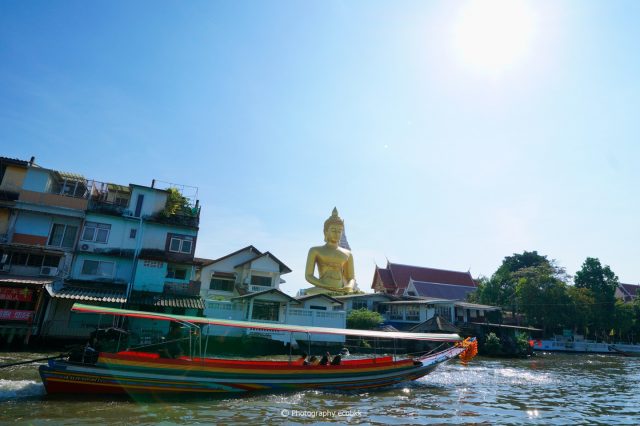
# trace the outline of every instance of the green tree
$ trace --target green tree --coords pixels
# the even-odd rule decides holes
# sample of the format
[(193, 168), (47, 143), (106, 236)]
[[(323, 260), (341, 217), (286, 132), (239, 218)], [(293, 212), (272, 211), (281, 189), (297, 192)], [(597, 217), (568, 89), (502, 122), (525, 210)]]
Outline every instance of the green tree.
[(594, 304), (592, 308), (593, 319), (596, 335), (605, 336), (614, 325), (615, 299), (615, 291), (619, 284), (618, 278), (607, 265), (603, 266), (597, 258), (588, 257), (583, 264), (580, 270), (576, 272), (574, 280), (576, 288), (587, 288), (593, 293), (594, 299)]
[(545, 333), (563, 328), (568, 320), (564, 306), (569, 303), (566, 283), (557, 277), (563, 272), (551, 262), (521, 269), (512, 274), (517, 280), (515, 291), (517, 309), (523, 314), (530, 325), (543, 328)]
[(580, 333), (585, 335), (589, 334), (588, 330), (593, 328), (593, 308), (595, 304), (595, 299), (593, 293), (590, 289), (568, 285), (567, 288), (568, 303), (565, 309), (568, 319), (567, 324), (567, 328), (573, 329), (574, 333)]
[(500, 339), (495, 333), (491, 332), (485, 338), (484, 346), (484, 350), (487, 355), (497, 355), (502, 352), (502, 348)]
[(380, 313), (371, 311), (365, 308), (357, 310), (352, 310), (348, 315), (346, 320), (347, 328), (351, 329), (355, 329), (368, 330), (374, 329), (378, 326), (383, 322), (383, 318)]
[(616, 339), (621, 340), (625, 340), (630, 338), (636, 322), (634, 308), (633, 304), (624, 302), (620, 300), (615, 301), (614, 327)]
[[(537, 278), (530, 282), (535, 275), (541, 274), (546, 277), (552, 277), (556, 280), (564, 281), (566, 276), (565, 270), (557, 266), (554, 261), (549, 261), (546, 256), (541, 255), (534, 251), (524, 251), (523, 253), (505, 257), (501, 265), (491, 278), (482, 284), (479, 288), (475, 297), (480, 303), (502, 307), (511, 311), (513, 315), (517, 314), (520, 308), (524, 306), (523, 302), (527, 299), (526, 292), (534, 290), (543, 279)], [(518, 284), (523, 277), (525, 281), (521, 286), (520, 292), (522, 296), (518, 299)], [(527, 283), (531, 285), (531, 289), (524, 288)], [(532, 310), (529, 314), (539, 317)], [(536, 294), (540, 291), (536, 290)]]
[(178, 213), (185, 213), (190, 211), (190, 208), (188, 199), (182, 195), (178, 189), (172, 187), (167, 189), (168, 194), (165, 206), (165, 208), (162, 213), (165, 216), (172, 216)]

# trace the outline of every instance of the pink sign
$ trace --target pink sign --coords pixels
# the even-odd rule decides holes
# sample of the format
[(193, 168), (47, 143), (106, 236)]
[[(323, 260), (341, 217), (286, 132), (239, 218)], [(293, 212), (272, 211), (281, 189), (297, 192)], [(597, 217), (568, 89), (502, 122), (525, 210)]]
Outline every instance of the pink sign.
[(31, 321), (33, 318), (34, 311), (24, 310), (20, 310), (0, 309), (0, 320), (26, 321)]
[(32, 301), (33, 291), (27, 288), (4, 287), (0, 287), (0, 300), (21, 301)]

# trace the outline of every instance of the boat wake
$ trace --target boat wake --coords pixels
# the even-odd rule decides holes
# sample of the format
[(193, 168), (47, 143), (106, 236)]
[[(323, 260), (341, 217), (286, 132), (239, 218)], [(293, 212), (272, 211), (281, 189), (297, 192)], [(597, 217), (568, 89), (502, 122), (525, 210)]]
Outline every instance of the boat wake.
[(0, 379), (0, 402), (18, 398), (25, 398), (38, 396), (42, 396), (46, 394), (45, 389), (42, 383), (34, 380), (12, 380)]

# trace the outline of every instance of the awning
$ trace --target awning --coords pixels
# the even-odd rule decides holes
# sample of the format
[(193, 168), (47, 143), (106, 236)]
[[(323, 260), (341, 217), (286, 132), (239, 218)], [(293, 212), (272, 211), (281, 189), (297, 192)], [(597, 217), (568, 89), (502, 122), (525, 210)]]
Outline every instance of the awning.
[(72, 286), (67, 285), (57, 291), (48, 286), (47, 289), (53, 298), (89, 301), (95, 301), (115, 303), (122, 303), (126, 302), (125, 294), (126, 288), (119, 289), (90, 287)]
[(179, 315), (123, 309), (86, 305), (75, 303), (71, 311), (87, 313), (102, 314), (170, 321), (181, 321), (196, 324), (206, 324), (240, 328), (276, 331), (288, 331), (294, 333), (312, 333), (367, 337), (437, 341), (459, 341), (463, 339), (456, 334), (388, 332), (369, 330), (346, 329), (295, 325), (279, 323), (231, 320)]
[(85, 181), (86, 179), (84, 176), (79, 174), (61, 171), (57, 171), (58, 174), (61, 178), (73, 181), (77, 181), (82, 182), (80, 181)]
[(0, 278), (0, 284), (28, 285), (44, 285), (52, 283), (54, 279), (48, 278), (36, 277), (26, 276), (18, 276), (2, 275)]
[(111, 183), (108, 183), (107, 186), (108, 190), (110, 191), (119, 192), (128, 193), (130, 192), (130, 188), (127, 186), (120, 185)]
[(199, 296), (184, 296), (160, 294), (133, 294), (128, 303), (138, 305), (160, 307), (182, 308), (205, 309), (204, 302)]
[(444, 318), (439, 315), (436, 315), (431, 318), (415, 326), (410, 329), (411, 332), (440, 333), (459, 333), (460, 330)]

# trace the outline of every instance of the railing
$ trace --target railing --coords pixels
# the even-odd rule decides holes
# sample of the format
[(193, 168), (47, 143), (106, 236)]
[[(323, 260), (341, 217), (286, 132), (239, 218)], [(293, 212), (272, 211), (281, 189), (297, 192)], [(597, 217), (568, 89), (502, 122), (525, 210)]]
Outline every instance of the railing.
[(306, 309), (289, 309), (289, 315), (292, 316), (310, 317), (313, 316), (313, 311)]
[(249, 291), (253, 293), (253, 292), (257, 292), (269, 290), (273, 288), (273, 287), (268, 286), (250, 285), (249, 286)]
[[(44, 323), (40, 333), (42, 336), (49, 337), (55, 337), (88, 338), (89, 334), (97, 328), (98, 324), (96, 323), (87, 323), (83, 322), (70, 324), (68, 320), (51, 320)], [(106, 322), (100, 325), (102, 327), (107, 327), (111, 324)]]
[(91, 199), (88, 204), (87, 210), (94, 212), (119, 216), (122, 216), (125, 210), (126, 210), (126, 206), (101, 200)]
[(168, 215), (163, 213), (156, 214), (148, 217), (148, 220), (160, 223), (171, 225), (177, 225), (193, 227), (197, 227), (199, 224), (199, 215), (200, 211), (199, 207), (195, 208), (187, 213), (180, 212)]
[(318, 310), (319, 311), (314, 311), (314, 314), (319, 318), (333, 319), (337, 319), (344, 318), (345, 314), (342, 312), (333, 312)]
[(78, 197), (67, 195), (21, 190), (19, 197), (19, 201), (28, 203), (68, 208), (85, 211), (89, 202), (86, 197)]
[(407, 315), (406, 317), (406, 321), (419, 321), (420, 319), (419, 315)]
[(404, 318), (402, 314), (389, 314), (388, 317), (391, 320), (403, 320)]
[(175, 282), (165, 282), (164, 284), (163, 293), (170, 295), (197, 296), (200, 294), (201, 282), (199, 281), (191, 281), (187, 283)]

